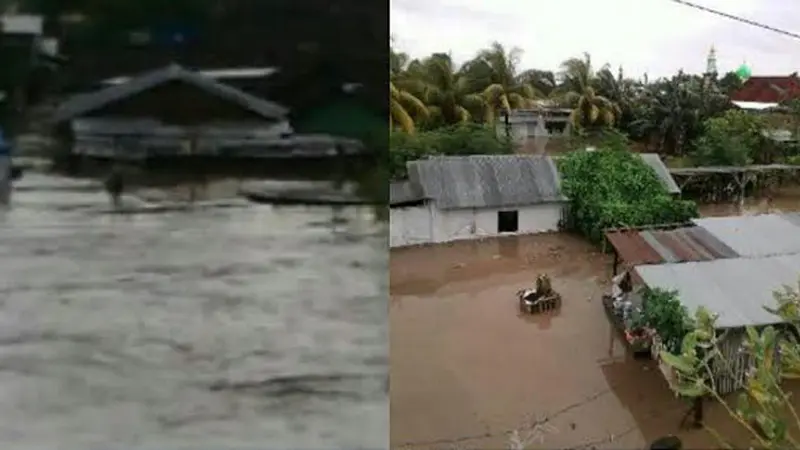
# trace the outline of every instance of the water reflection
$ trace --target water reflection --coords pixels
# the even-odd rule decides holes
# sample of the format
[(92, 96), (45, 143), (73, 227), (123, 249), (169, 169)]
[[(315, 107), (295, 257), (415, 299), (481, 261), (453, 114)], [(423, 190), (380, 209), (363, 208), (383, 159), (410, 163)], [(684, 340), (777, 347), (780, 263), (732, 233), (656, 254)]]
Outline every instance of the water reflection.
[(773, 213), (791, 212), (800, 210), (800, 187), (792, 186), (780, 189), (768, 196), (746, 198), (742, 206), (737, 202), (705, 204), (700, 204), (699, 207), (701, 215), (706, 216), (752, 215), (758, 214)]

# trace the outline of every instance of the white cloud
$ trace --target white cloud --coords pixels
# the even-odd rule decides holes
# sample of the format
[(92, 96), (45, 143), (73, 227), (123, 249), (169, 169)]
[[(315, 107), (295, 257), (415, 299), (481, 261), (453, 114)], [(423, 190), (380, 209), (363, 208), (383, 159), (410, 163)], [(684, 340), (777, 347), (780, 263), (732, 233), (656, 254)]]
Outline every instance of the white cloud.
[[(463, 62), (495, 40), (509, 47), (516, 46), (525, 50), (522, 67), (556, 70), (562, 60), (589, 52), (597, 65), (608, 62), (614, 67), (621, 65), (630, 76), (637, 76), (646, 72), (653, 76), (672, 74), (681, 68), (691, 72), (703, 72), (708, 51), (713, 44), (717, 49), (719, 71), (733, 70), (746, 60), (756, 74), (786, 74), (800, 70), (800, 39), (793, 39), (665, 0), (390, 0), (390, 28), (396, 47), (416, 57), (449, 50), (456, 60)], [(792, 0), (693, 0), (698, 4), (791, 31), (800, 23), (800, 3)]]

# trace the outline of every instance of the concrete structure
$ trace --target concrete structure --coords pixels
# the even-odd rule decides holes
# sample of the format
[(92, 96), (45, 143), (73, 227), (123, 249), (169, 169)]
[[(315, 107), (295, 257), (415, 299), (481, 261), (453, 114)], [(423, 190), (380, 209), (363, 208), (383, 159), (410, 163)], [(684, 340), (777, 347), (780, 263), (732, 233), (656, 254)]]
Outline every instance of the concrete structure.
[(356, 140), (324, 134), (297, 134), (289, 122), (288, 110), (279, 104), (259, 98), (198, 72), (174, 64), (128, 79), (123, 79), (95, 92), (75, 95), (59, 106), (50, 121), (58, 125), (59, 139), (67, 147), (70, 156), (139, 161), (149, 159), (179, 157), (278, 158), (316, 158), (329, 159), (342, 153), (347, 156), (362, 154), (364, 146)]
[(409, 181), (393, 184), (390, 188), (390, 246), (394, 247), (511, 234), (526, 234), (557, 230), (564, 214), (566, 199), (560, 194), (560, 180), (554, 161), (548, 156), (508, 155), (476, 155), (460, 157), (442, 157), (408, 163)]
[(544, 154), (548, 142), (553, 138), (557, 139), (563, 137), (569, 136), (571, 132), (569, 117), (571, 110), (563, 108), (544, 107), (535, 109), (522, 109), (512, 111), (507, 118), (501, 115), (497, 120), (496, 129), (498, 136), (509, 136), (513, 141), (524, 153), (539, 154)]

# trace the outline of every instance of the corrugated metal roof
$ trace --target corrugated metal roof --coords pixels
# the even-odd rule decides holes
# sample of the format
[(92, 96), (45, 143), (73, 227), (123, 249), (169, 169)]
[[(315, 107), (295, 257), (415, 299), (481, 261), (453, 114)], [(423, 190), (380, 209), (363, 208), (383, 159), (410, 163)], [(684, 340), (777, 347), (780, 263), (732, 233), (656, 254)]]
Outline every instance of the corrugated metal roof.
[(669, 193), (673, 194), (677, 194), (682, 191), (673, 178), (670, 172), (659, 155), (654, 153), (643, 153), (639, 155), (645, 163), (653, 169)]
[(419, 184), (425, 197), (434, 200), (440, 209), (449, 209), (518, 206), (565, 201), (560, 192), (560, 180), (555, 164), (549, 156), (537, 155), (473, 155), (440, 157), (410, 162), (408, 168), (410, 180)]
[(391, 182), (389, 187), (390, 199), (390, 205), (398, 205), (422, 201), (424, 197), (420, 187), (409, 181), (402, 181), (398, 182)]
[(621, 231), (607, 232), (606, 236), (609, 242), (621, 259), (625, 262), (632, 265), (645, 264), (652, 264), (663, 263), (664, 261), (661, 255), (649, 245), (637, 230), (627, 230)]
[(800, 272), (800, 254), (756, 258), (737, 258), (708, 261), (671, 264), (637, 266), (634, 270), (647, 286), (678, 291), (681, 303), (692, 313), (702, 306), (719, 315), (717, 323), (720, 328), (730, 328), (778, 323), (780, 319), (764, 310), (764, 306), (775, 306), (773, 291), (781, 289), (785, 285), (796, 286)]
[(764, 214), (762, 215), (701, 218), (691, 220), (698, 226), (706, 230), (742, 257), (759, 257), (776, 255), (800, 253), (800, 226), (796, 223), (798, 219), (791, 217), (785, 217), (781, 214)]
[(605, 234), (608, 240), (622, 260), (631, 265), (672, 263), (690, 261), (706, 261), (725, 258), (734, 258), (740, 256), (701, 228), (699, 234), (697, 227), (682, 227), (672, 229), (630, 230), (612, 231)]
[(186, 69), (176, 64), (168, 66), (145, 73), (125, 83), (111, 86), (89, 94), (77, 94), (58, 107), (52, 119), (53, 122), (59, 122), (77, 117), (86, 113), (168, 82), (179, 81), (192, 85), (206, 92), (237, 104), (267, 118), (283, 118), (289, 112), (286, 108), (273, 102), (267, 101), (246, 93), (231, 86), (223, 84), (211, 78)]

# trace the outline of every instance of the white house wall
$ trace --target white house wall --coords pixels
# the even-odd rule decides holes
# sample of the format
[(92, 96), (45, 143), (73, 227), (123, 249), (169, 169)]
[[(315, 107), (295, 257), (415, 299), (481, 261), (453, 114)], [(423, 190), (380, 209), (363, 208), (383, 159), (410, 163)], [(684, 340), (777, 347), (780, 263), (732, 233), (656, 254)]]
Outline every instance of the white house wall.
[(517, 234), (532, 234), (557, 230), (562, 216), (563, 204), (549, 203), (515, 208), (493, 208), (446, 210), (439, 210), (433, 204), (404, 208), (390, 208), (390, 246), (395, 247), (427, 243), (438, 243), (497, 235), (498, 231), (498, 212), (506, 210), (518, 210), (519, 228)]
[(396, 247), (427, 243), (432, 242), (431, 232), (432, 228), (432, 218), (429, 204), (417, 206), (396, 208), (390, 208), (390, 247)]

